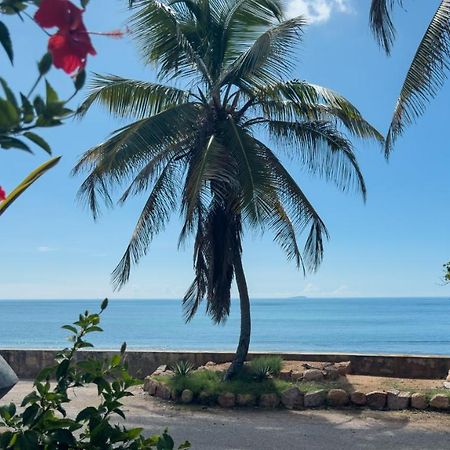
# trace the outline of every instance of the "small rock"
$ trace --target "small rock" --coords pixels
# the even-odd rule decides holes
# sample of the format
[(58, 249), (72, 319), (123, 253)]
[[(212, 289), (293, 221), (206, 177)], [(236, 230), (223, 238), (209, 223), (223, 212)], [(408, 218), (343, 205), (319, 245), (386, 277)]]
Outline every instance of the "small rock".
[(205, 366), (206, 367), (212, 367), (216, 365), (216, 363), (212, 361), (210, 361), (206, 363)]
[(411, 397), (411, 407), (413, 408), (422, 410), (427, 408), (428, 407), (428, 403), (427, 399), (425, 395), (420, 393), (413, 393)]
[(432, 408), (441, 409), (447, 409), (449, 406), (449, 398), (447, 395), (441, 394), (437, 394), (432, 397), (430, 401), (430, 405)]
[(260, 397), (259, 402), (259, 406), (265, 408), (275, 408), (280, 404), (280, 400), (277, 394), (273, 393), (269, 393), (267, 394), (262, 394)]
[(164, 373), (167, 369), (167, 365), (160, 365), (162, 366), (158, 366), (156, 370), (151, 374), (154, 376), (156, 376), (164, 374)]
[(325, 390), (317, 390), (315, 391), (306, 393), (304, 396), (304, 404), (305, 408), (312, 407), (319, 407), (324, 405), (325, 404), (326, 392)]
[(349, 361), (345, 361), (343, 362), (335, 363), (335, 367), (338, 371), (341, 376), (344, 376), (351, 373), (351, 362)]
[(198, 402), (205, 405), (208, 404), (208, 405), (216, 403), (215, 402), (215, 397), (210, 393), (206, 391), (201, 391), (198, 396)]
[(391, 410), (398, 410), (407, 409), (410, 403), (411, 393), (409, 392), (401, 392), (397, 390), (392, 390), (387, 392), (387, 408)]
[(445, 381), (443, 384), (444, 388), (449, 389), (450, 389), (450, 383), (449, 381)]
[(352, 393), (351, 394), (350, 399), (351, 397), (351, 401), (354, 405), (361, 406), (365, 406), (367, 402), (367, 398), (365, 393), (357, 391), (356, 391)]
[(382, 409), (384, 408), (386, 404), (387, 396), (386, 392), (382, 391), (375, 391), (368, 393), (366, 396), (367, 401), (366, 405), (374, 409)]
[(148, 377), (145, 378), (143, 389), (146, 393), (147, 391), (149, 395), (154, 396), (156, 392), (157, 387), (159, 383), (155, 380), (148, 376)]
[(301, 380), (303, 377), (303, 371), (293, 371), (291, 376), (292, 380), (297, 381)]
[(281, 403), (288, 409), (298, 409), (304, 407), (304, 394), (296, 387), (292, 387), (282, 392), (281, 397)]
[(282, 380), (288, 381), (291, 380), (293, 371), (291, 370), (281, 370), (278, 377)]
[(329, 380), (334, 381), (339, 379), (340, 375), (339, 370), (332, 366), (325, 368), (325, 378)]
[(236, 397), (236, 403), (237, 405), (245, 407), (250, 406), (254, 406), (256, 402), (256, 399), (254, 395), (250, 394), (238, 394)]
[(449, 369), (448, 374), (446, 378), (446, 381), (450, 381), (450, 371)]
[(229, 393), (224, 393), (218, 396), (217, 401), (218, 404), (223, 408), (231, 408), (235, 406), (235, 394), (233, 393), (227, 392)]
[(158, 383), (158, 385), (156, 389), (155, 395), (160, 398), (166, 400), (170, 400), (172, 394), (169, 388), (165, 385), (161, 383)]
[(339, 407), (346, 406), (349, 402), (349, 396), (347, 392), (345, 390), (341, 389), (331, 389), (328, 393), (327, 397), (328, 403), (330, 406)]
[(303, 374), (303, 380), (306, 381), (323, 381), (324, 377), (324, 376), (321, 370), (317, 369), (307, 369)]
[(193, 393), (190, 389), (186, 389), (182, 391), (181, 396), (181, 402), (187, 404), (192, 402), (194, 397)]

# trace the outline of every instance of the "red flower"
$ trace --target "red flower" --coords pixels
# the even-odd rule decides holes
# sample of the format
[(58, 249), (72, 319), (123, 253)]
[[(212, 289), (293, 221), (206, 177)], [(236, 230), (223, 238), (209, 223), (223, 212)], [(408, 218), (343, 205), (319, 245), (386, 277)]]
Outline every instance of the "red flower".
[(35, 20), (41, 27), (46, 28), (58, 27), (57, 33), (50, 37), (48, 45), (49, 51), (52, 55), (54, 67), (63, 69), (66, 73), (70, 74), (77, 70), (85, 67), (88, 54), (96, 55), (96, 51), (92, 45), (89, 35), (82, 19), (83, 11), (68, 0), (42, 0), (38, 10), (34, 16)]
[(6, 200), (6, 193), (0, 185), (0, 202)]

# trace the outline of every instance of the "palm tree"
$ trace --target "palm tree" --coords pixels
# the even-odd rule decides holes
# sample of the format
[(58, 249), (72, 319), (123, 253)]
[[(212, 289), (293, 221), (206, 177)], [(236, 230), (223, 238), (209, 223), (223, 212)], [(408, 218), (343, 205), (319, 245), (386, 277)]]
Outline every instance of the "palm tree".
[[(157, 66), (159, 83), (135, 81), (114, 76), (95, 76), (90, 94), (80, 109), (82, 115), (95, 103), (100, 103), (114, 116), (133, 117), (136, 121), (116, 131), (110, 139), (86, 152), (73, 170), (75, 174), (84, 169), (89, 172), (78, 193), (89, 205), (94, 217), (98, 217), (100, 202), (112, 205), (112, 189), (127, 183), (118, 203), (124, 204), (130, 196), (149, 191), (146, 202), (122, 259), (112, 274), (114, 286), (118, 289), (128, 281), (131, 267), (145, 255), (154, 236), (163, 230), (171, 214), (179, 208), (183, 223), (179, 240), (181, 245), (189, 235), (194, 237), (194, 263), (195, 277), (183, 300), (185, 319), (190, 321), (205, 298), (206, 311), (216, 323), (224, 322), (230, 313), (230, 289), (235, 278), (240, 298), (241, 330), (238, 348), (227, 378), (237, 372), (245, 361), (249, 347), (251, 327), (249, 295), (242, 262), (242, 245), (244, 232), (255, 228), (273, 231), (275, 240), (300, 269), (316, 270), (322, 259), (324, 238), (329, 234), (318, 213), (269, 145), (273, 143), (296, 163), (300, 163), (306, 170), (335, 182), (343, 190), (354, 189), (365, 196), (366, 188), (351, 143), (342, 133), (342, 127), (357, 138), (384, 140), (349, 101), (331, 90), (298, 80), (285, 81), (295, 62), (293, 51), (301, 36), (305, 22), (301, 16), (283, 22), (281, 2), (277, 0), (173, 0), (166, 3), (154, 0), (133, 1), (134, 13), (131, 22), (131, 29), (144, 61)], [(299, 237), (308, 229), (304, 250), (300, 250)], [(173, 86), (170, 81), (177, 81), (183, 88)]]
[[(434, 97), (445, 82), (450, 64), (450, 0), (442, 0), (439, 5), (418, 47), (407, 74), (399, 95), (386, 139), (385, 151), (388, 156), (396, 139), (403, 133), (405, 127), (411, 124), (424, 113), (428, 102)], [(389, 56), (395, 39), (396, 31), (391, 16), (395, 4), (402, 6), (405, 0), (372, 0), (370, 12), (370, 19), (371, 27), (380, 45)]]

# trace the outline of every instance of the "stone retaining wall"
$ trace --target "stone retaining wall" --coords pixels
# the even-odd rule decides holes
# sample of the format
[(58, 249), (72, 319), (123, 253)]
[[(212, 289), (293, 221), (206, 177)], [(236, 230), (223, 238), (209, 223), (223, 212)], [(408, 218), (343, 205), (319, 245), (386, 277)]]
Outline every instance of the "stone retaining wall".
[[(450, 368), (450, 356), (378, 355), (370, 355), (335, 353), (331, 354), (325, 353), (251, 353), (249, 357), (278, 354), (285, 360), (314, 361), (325, 361), (334, 362), (351, 361), (351, 374), (406, 378), (439, 379), (445, 379)], [(165, 364), (169, 365), (180, 360), (190, 361), (195, 366), (201, 366), (210, 361), (217, 363), (223, 363), (231, 360), (233, 353), (229, 352), (167, 351), (130, 351), (126, 353), (130, 371), (133, 376), (143, 378), (154, 371), (159, 366)], [(53, 359), (56, 351), (52, 350), (12, 349), (0, 350), (0, 353), (21, 379), (34, 378), (40, 369), (53, 363)], [(102, 357), (109, 356), (117, 352), (106, 351), (90, 351), (80, 352), (80, 358), (84, 359), (86, 354)]]

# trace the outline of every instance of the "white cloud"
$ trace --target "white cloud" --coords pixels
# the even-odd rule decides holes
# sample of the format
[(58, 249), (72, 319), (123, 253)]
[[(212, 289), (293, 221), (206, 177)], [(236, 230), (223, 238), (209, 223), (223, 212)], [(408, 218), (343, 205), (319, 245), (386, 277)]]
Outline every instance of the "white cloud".
[(286, 11), (287, 17), (294, 17), (300, 15), (304, 15), (310, 24), (327, 22), (331, 17), (334, 12), (349, 14), (353, 11), (350, 2), (352, 0), (288, 0)]

